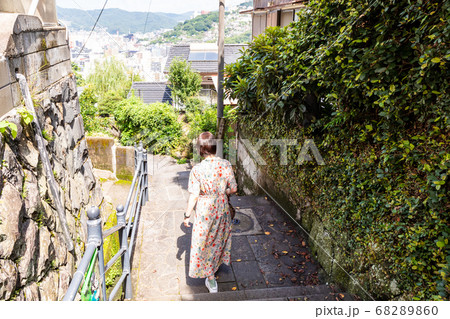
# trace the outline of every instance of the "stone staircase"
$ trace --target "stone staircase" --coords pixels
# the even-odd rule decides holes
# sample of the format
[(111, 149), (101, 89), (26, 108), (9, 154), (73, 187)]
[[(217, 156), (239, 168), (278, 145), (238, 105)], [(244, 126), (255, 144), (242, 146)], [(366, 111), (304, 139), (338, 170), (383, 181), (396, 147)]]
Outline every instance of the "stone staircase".
[(150, 159), (149, 170), (152, 174), (150, 180), (149, 201), (143, 210), (139, 223), (135, 252), (132, 264), (133, 300), (140, 301), (150, 300), (159, 301), (181, 300), (192, 301), (286, 300), (353, 300), (351, 296), (328, 284), (321, 274), (322, 270), (309, 249), (307, 238), (275, 203), (262, 196), (233, 196), (232, 202), (237, 211), (236, 218), (240, 220), (239, 224), (233, 226), (231, 261), (229, 266), (222, 265), (216, 273), (219, 289), (219, 293), (209, 294), (203, 279), (192, 278), (188, 276), (191, 234), (192, 228), (183, 227), (183, 215), (189, 195), (187, 190), (190, 168), (188, 164), (178, 165), (170, 158)]
[(224, 291), (213, 294), (209, 293), (186, 294), (178, 295), (151, 297), (145, 300), (150, 300), (194, 301), (350, 301), (354, 300), (350, 294), (337, 292), (331, 286), (325, 285), (318, 285), (316, 286), (307, 286), (289, 287), (273, 288), (253, 289), (234, 291)]

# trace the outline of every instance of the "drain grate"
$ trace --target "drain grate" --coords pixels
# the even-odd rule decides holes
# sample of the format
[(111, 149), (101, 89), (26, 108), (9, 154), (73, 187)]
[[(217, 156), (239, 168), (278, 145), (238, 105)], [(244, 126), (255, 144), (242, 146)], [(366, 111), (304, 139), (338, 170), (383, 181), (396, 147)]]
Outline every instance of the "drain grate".
[(263, 231), (256, 218), (252, 210), (253, 209), (236, 209), (236, 214), (235, 218), (240, 222), (232, 225), (232, 236), (247, 235), (256, 235), (263, 234)]

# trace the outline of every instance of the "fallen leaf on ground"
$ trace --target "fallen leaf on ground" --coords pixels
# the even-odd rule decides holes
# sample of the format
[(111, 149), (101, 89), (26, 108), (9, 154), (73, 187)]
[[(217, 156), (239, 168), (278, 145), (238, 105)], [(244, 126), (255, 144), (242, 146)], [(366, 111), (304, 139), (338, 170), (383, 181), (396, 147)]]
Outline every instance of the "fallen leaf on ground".
[(286, 251), (282, 251), (283, 254), (288, 254), (288, 252)]
[(236, 262), (241, 262), (242, 260), (241, 259), (237, 259)]
[(291, 277), (291, 282), (295, 283), (296, 281), (297, 283), (297, 278), (295, 277)]
[(232, 290), (233, 291), (237, 290), (237, 287), (233, 287), (231, 288)]
[(306, 245), (306, 244), (303, 240), (302, 242), (302, 246), (305, 247)]
[(273, 224), (269, 224), (270, 227), (273, 227), (275, 225)]
[(342, 299), (345, 297), (344, 294), (340, 293), (339, 292), (339, 297)]
[(265, 232), (265, 235), (270, 235), (270, 232)]

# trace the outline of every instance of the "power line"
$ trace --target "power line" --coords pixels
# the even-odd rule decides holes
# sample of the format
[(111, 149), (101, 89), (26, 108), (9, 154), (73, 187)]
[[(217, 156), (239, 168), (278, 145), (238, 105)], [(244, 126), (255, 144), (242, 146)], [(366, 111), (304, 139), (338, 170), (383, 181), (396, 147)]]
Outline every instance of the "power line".
[(79, 56), (80, 56), (84, 49), (96, 26), (103, 12), (105, 7), (108, 2), (108, 0), (105, 0), (105, 2), (97, 18), (93, 27), (90, 32), (88, 37), (84, 43), (80, 51), (75, 59), (76, 60), (77, 60)]
[[(116, 44), (118, 48), (123, 50), (125, 48), (117, 42), (111, 35), (109, 32), (105, 31), (105, 28), (102, 27), (101, 24), (98, 23), (99, 26), (103, 28), (103, 29), (100, 30), (107, 34), (110, 39)], [(93, 17), (93, 16), (90, 15), (88, 11), (81, 6), (76, 0), (72, 0), (84, 13), (92, 19), (92, 21), (95, 21)], [(74, 61), (75, 63), (78, 58), (87, 42), (86, 40), (86, 42), (83, 46), (83, 48), (77, 56)], [(157, 84), (160, 88), (165, 89), (159, 82), (152, 82)], [(142, 70), (143, 73), (147, 75), (150, 75), (144, 70)], [(150, 10), (150, 7), (152, 0), (150, 0), (149, 7)], [(96, 25), (98, 21), (98, 19), (97, 18)]]
[(150, 12), (150, 7), (152, 3), (152, 0), (150, 0), (149, 3), (147, 14), (145, 23), (144, 27), (144, 31), (143, 34), (147, 33), (146, 32), (146, 28), (148, 19)]

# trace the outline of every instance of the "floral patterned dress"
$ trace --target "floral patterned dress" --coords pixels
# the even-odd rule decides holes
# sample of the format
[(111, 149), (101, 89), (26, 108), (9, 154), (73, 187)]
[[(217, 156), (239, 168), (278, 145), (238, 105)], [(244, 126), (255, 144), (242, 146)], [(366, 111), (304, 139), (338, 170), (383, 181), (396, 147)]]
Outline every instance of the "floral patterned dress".
[(203, 278), (211, 276), (216, 272), (222, 263), (230, 265), (231, 239), (231, 216), (229, 211), (228, 200), (225, 192), (227, 188), (233, 189), (237, 187), (231, 164), (226, 160), (216, 157), (212, 157), (203, 160), (200, 164), (194, 166), (190, 174), (188, 190), (191, 194), (199, 195), (195, 212), (195, 218), (192, 233), (190, 259), (189, 276), (193, 278)]

